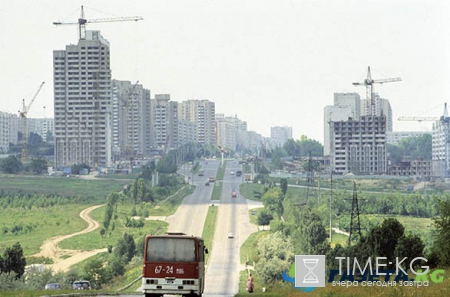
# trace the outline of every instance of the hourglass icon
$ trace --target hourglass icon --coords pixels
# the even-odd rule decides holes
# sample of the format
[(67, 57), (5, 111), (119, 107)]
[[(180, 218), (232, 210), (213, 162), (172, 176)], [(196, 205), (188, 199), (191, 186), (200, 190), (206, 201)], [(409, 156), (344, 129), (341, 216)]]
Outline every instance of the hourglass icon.
[(303, 283), (319, 283), (319, 279), (318, 278), (313, 272), (313, 270), (317, 265), (319, 261), (319, 259), (302, 259), (303, 261), (304, 266), (308, 269), (308, 273), (304, 276), (303, 281)]

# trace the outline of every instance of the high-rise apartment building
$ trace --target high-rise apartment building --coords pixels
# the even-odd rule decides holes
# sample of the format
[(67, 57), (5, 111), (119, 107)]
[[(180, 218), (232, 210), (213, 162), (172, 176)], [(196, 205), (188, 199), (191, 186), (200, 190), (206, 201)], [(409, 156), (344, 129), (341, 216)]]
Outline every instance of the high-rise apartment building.
[(140, 157), (149, 153), (150, 149), (150, 90), (145, 89), (142, 85), (128, 81), (112, 80), (112, 148), (114, 160), (127, 159)]
[(18, 144), (19, 121), (19, 117), (17, 115), (0, 111), (0, 153), (6, 153), (9, 149), (10, 143), (14, 144)]
[(170, 148), (177, 148), (179, 144), (178, 134), (179, 136), (178, 102), (170, 101), (170, 94), (155, 94), (155, 98), (151, 100), (151, 115), (150, 119), (151, 127), (150, 131), (151, 137), (151, 144), (152, 148), (166, 150)]
[(85, 38), (79, 40), (77, 45), (67, 45), (65, 50), (54, 50), (53, 55), (54, 81), (54, 110), (55, 132), (55, 162), (57, 167), (70, 166), (74, 164), (86, 163), (91, 166), (110, 166), (111, 160), (111, 150), (112, 144), (111, 131), (112, 95), (110, 60), (110, 49), (109, 42), (100, 35), (100, 31), (86, 31)]
[[(381, 116), (385, 116), (386, 118), (386, 126), (387, 132), (392, 132), (393, 130), (393, 114), (391, 106), (389, 100), (381, 98), (378, 93), (374, 93), (373, 95), (374, 101), (373, 99), (374, 108), (373, 106), (372, 110), (374, 113), (373, 115)], [(361, 100), (361, 115), (371, 115), (367, 112), (370, 110), (370, 100), (366, 99), (362, 99), (364, 100)]]
[(276, 127), (271, 127), (271, 130), (270, 137), (272, 141), (275, 145), (279, 147), (283, 146), (286, 141), (290, 139), (292, 139), (292, 127), (282, 126), (284, 127), (278, 126), (274, 126)]
[(445, 110), (444, 116), (439, 120), (433, 123), (432, 132), (432, 176), (446, 177), (450, 176), (450, 118)]
[(179, 110), (179, 120), (185, 120), (190, 121), (196, 125), (196, 136), (195, 141), (204, 144), (216, 144), (215, 117), (215, 103), (211, 101), (207, 100), (188, 100), (180, 103)]
[(216, 114), (215, 116), (216, 120), (216, 124), (217, 144), (226, 149), (235, 151), (237, 144), (237, 135), (238, 127), (235, 118), (231, 117), (227, 117), (223, 114)]
[(54, 134), (54, 119), (50, 118), (27, 118), (27, 127), (28, 133), (32, 132), (37, 134), (41, 136), (44, 142), (48, 142), (47, 137), (49, 134), (53, 136)]
[(386, 120), (384, 116), (362, 116), (359, 120), (348, 119), (347, 121), (341, 121), (331, 122), (330, 126), (332, 138), (331, 142), (332, 144), (330, 158), (331, 171), (340, 174), (352, 173), (357, 174), (382, 174), (387, 172), (387, 161), (385, 145), (386, 141)]
[(350, 118), (355, 120), (359, 120), (361, 108), (360, 107), (360, 102), (361, 100), (359, 94), (355, 93), (334, 93), (334, 106), (326, 106), (324, 109), (324, 155), (328, 157), (331, 153), (331, 148), (333, 136), (331, 133), (330, 126), (333, 122), (342, 121), (346, 121)]

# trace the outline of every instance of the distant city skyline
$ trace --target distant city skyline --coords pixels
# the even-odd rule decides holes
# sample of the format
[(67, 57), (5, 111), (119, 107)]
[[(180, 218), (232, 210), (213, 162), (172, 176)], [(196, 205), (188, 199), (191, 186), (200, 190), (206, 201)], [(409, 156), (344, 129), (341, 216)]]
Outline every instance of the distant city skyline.
[[(4, 3), (0, 9), (0, 23), (5, 29), (0, 40), (0, 62), (2, 69), (0, 76), (0, 110), (16, 114), (23, 99), (30, 100), (42, 80), (46, 83), (30, 111), (29, 117), (53, 117), (53, 83), (52, 60), (53, 50), (61, 50), (68, 44), (76, 44), (78, 37), (77, 26), (53, 26), (54, 21), (74, 21), (79, 17), (80, 6), (85, 5), (86, 19), (141, 15), (144, 21), (103, 24), (87, 24), (88, 30), (100, 30), (111, 45), (112, 79), (138, 81), (153, 94), (170, 94), (171, 100), (179, 102), (191, 99), (207, 99), (216, 103), (216, 112), (231, 116), (236, 115), (248, 124), (248, 129), (268, 137), (272, 126), (291, 126), (294, 140), (304, 135), (323, 143), (323, 108), (333, 103), (334, 93), (356, 92), (365, 100), (365, 88), (355, 88), (351, 83), (365, 79), (367, 66), (371, 66), (373, 78), (401, 77), (403, 82), (375, 86), (375, 92), (391, 102), (394, 120), (393, 131), (422, 131), (424, 127), (431, 128), (431, 123), (397, 122), (399, 116), (440, 116), (450, 93), (448, 86), (450, 75), (448, 71), (450, 51), (448, 39), (450, 32), (450, 3), (443, 1), (350, 1), (228, 1), (224, 2), (198, 1), (188, 3), (183, 1), (98, 1), (90, 3), (83, 1), (55, 1), (46, 0), (38, 2), (12, 1)], [(20, 21), (16, 17), (19, 12), (22, 16)]]

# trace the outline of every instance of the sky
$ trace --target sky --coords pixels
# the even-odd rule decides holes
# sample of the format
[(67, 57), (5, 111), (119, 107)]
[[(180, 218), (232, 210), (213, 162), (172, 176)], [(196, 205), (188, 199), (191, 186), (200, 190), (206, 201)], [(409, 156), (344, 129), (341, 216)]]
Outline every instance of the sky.
[(390, 101), (394, 116), (394, 131), (426, 131), (431, 129), (431, 122), (414, 122), (396, 121), (399, 116), (441, 116), (450, 95), (450, 0), (318, 0), (314, 1), (286, 0), (129, 0), (125, 1), (105, 0), (38, 0), (3, 0), (0, 9), (0, 111), (17, 113), (24, 99), (29, 103), (41, 83), (45, 83), (28, 113), (28, 117), (53, 117), (53, 83), (52, 64), (53, 50), (64, 50), (66, 45), (78, 43), (77, 26), (54, 26), (53, 21), (77, 21), (83, 4), (86, 19), (137, 16), (143, 16), (143, 21), (96, 23), (87, 24), (87, 30), (100, 30), (103, 37), (110, 41), (112, 78), (138, 82), (151, 91), (151, 98), (156, 94), (170, 94), (172, 100), (180, 102), (190, 99), (207, 99), (215, 102), (217, 113), (238, 117), (247, 122), (248, 129), (270, 137), (270, 126), (292, 126), (294, 140), (303, 135), (323, 143), (323, 115), (325, 106), (333, 104), (333, 93), (356, 92), (365, 98), (365, 88), (351, 85), (365, 79), (370, 65), (373, 79), (401, 77), (402, 81), (374, 85), (374, 91)]

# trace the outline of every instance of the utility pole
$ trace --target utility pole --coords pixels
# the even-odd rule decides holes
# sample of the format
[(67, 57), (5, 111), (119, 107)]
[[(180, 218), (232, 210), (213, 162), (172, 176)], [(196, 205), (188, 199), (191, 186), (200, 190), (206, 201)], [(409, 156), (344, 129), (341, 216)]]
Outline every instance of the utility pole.
[(349, 235), (348, 242), (348, 246), (351, 246), (351, 242), (353, 234), (355, 229), (358, 233), (360, 239), (361, 237), (361, 228), (360, 219), (359, 202), (356, 189), (356, 184), (354, 181), (354, 185), (352, 201), (351, 217)]
[(329, 209), (329, 218), (330, 240), (330, 244), (332, 241), (332, 195), (333, 191), (332, 184), (332, 172), (330, 172), (330, 192)]

